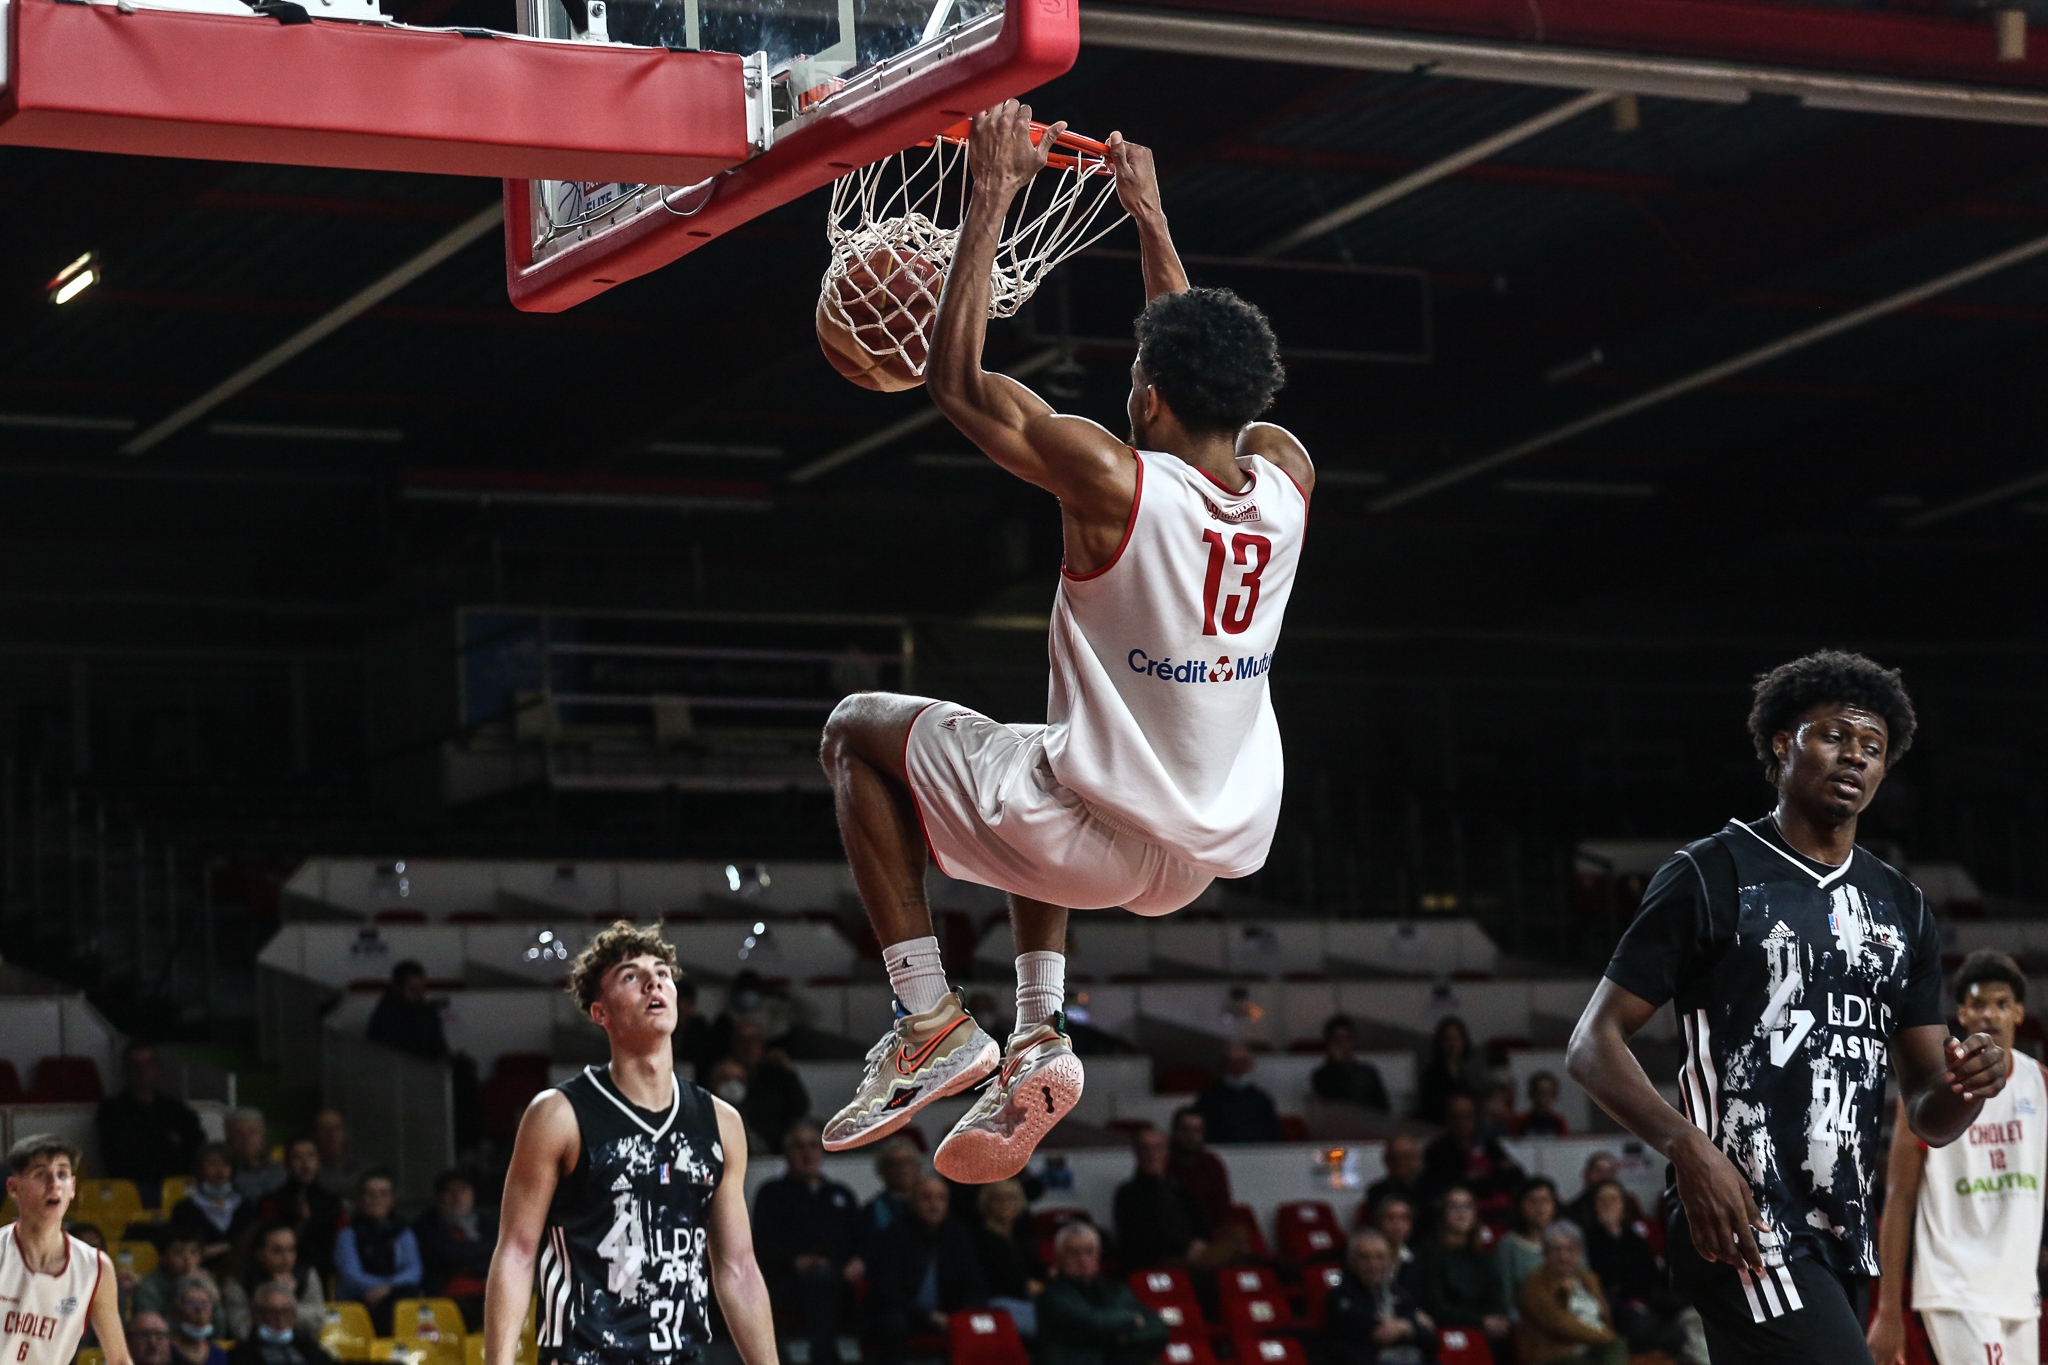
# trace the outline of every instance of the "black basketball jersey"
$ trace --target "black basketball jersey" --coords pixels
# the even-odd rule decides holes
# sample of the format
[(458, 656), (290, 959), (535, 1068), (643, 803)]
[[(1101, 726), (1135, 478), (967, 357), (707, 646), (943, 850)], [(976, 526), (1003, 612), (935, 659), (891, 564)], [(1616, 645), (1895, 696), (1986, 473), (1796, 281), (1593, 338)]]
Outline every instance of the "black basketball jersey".
[(611, 1081), (609, 1069), (588, 1068), (559, 1087), (575, 1109), (582, 1145), (575, 1168), (560, 1180), (552, 1199), (539, 1258), (539, 1353), (559, 1365), (657, 1365), (694, 1360), (709, 1341), (707, 1246), (712, 1201), (725, 1161), (712, 1099), (700, 1087), (678, 1076), (667, 1112), (643, 1110), (626, 1099)]
[(1788, 1255), (1819, 1255), (1840, 1274), (1877, 1274), (1873, 1200), (1887, 1158), (1878, 1142), (1892, 1037), (1902, 1028), (1945, 1024), (1938, 931), (1921, 893), (1911, 881), (1860, 846), (1840, 868), (1819, 863), (1792, 850), (1769, 817), (1750, 824), (1732, 820), (1720, 833), (1682, 848), (1660, 867), (1605, 973), (1611, 980), (1655, 1005), (1673, 999), (1687, 1045), (1679, 1082), (1687, 1114), (1748, 1177), (1756, 1202)]

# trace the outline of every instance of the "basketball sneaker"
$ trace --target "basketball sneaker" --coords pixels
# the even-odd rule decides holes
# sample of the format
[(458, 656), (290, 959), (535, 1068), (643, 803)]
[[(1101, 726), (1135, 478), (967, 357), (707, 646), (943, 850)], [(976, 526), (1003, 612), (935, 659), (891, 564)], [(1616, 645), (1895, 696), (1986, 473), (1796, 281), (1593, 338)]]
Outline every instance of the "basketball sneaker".
[(841, 1151), (871, 1143), (891, 1134), (932, 1101), (973, 1087), (994, 1072), (1001, 1058), (999, 1045), (968, 1016), (959, 992), (954, 991), (926, 1014), (908, 1015), (897, 1001), (894, 1025), (866, 1055), (866, 1070), (854, 1099), (825, 1125), (822, 1136), (826, 1150)]
[(1067, 1034), (1064, 1013), (1055, 1013), (1050, 1019), (1010, 1039), (999, 1071), (936, 1151), (933, 1162), (940, 1174), (958, 1183), (978, 1184), (1011, 1178), (1023, 1170), (1039, 1142), (1077, 1104), (1083, 1089), (1083, 1069)]

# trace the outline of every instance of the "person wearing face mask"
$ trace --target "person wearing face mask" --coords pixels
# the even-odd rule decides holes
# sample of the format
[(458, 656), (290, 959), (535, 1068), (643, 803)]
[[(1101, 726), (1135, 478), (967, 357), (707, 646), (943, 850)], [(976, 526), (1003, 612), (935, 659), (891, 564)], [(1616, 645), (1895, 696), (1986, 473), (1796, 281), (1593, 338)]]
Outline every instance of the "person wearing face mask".
[(223, 1273), (236, 1243), (256, 1221), (257, 1207), (235, 1188), (232, 1155), (224, 1143), (209, 1143), (200, 1150), (196, 1183), (170, 1213), (170, 1225), (175, 1232), (196, 1236), (202, 1243), (202, 1266), (216, 1275)]
[(266, 1282), (257, 1288), (253, 1302), (254, 1330), (242, 1339), (227, 1357), (227, 1365), (334, 1365), (333, 1359), (320, 1345), (317, 1330), (308, 1330), (289, 1289), (278, 1283)]
[(213, 1277), (202, 1271), (186, 1276), (177, 1286), (170, 1336), (172, 1365), (226, 1365), (227, 1355), (215, 1339), (215, 1319), (221, 1305)]
[[(196, 1272), (201, 1273), (205, 1238), (196, 1232), (182, 1231), (174, 1227), (163, 1241), (156, 1268), (138, 1280), (133, 1294), (131, 1311), (155, 1313), (167, 1322), (176, 1315), (178, 1286), (186, 1277)], [(215, 1323), (217, 1331), (226, 1336), (225, 1317)]]
[(777, 1050), (768, 1049), (764, 1026), (754, 1019), (740, 1019), (733, 1027), (730, 1058), (744, 1071), (744, 1102), (725, 1096), (738, 1107), (744, 1120), (774, 1150), (779, 1150), (790, 1126), (809, 1111), (810, 1099), (801, 1080)]
[(1226, 1049), (1220, 1079), (1198, 1097), (1195, 1106), (1205, 1120), (1208, 1140), (1219, 1143), (1281, 1142), (1284, 1137), (1275, 1103), (1269, 1094), (1252, 1081), (1255, 1060), (1250, 1048), (1241, 1042), (1232, 1042)]
[(733, 1058), (727, 1057), (714, 1064), (703, 1080), (703, 1088), (740, 1112), (748, 1153), (755, 1155), (773, 1154), (763, 1136), (748, 1119), (746, 1111), (750, 1093), (744, 1068)]
[(290, 1226), (277, 1225), (264, 1228), (255, 1239), (251, 1264), (245, 1275), (229, 1280), (223, 1291), (223, 1310), (226, 1320), (226, 1336), (239, 1341), (248, 1337), (258, 1316), (255, 1310), (257, 1295), (267, 1286), (276, 1286), (291, 1296), (297, 1306), (298, 1322), (317, 1336), (324, 1324), (325, 1306), (322, 1280), (315, 1270), (299, 1263), (296, 1235)]

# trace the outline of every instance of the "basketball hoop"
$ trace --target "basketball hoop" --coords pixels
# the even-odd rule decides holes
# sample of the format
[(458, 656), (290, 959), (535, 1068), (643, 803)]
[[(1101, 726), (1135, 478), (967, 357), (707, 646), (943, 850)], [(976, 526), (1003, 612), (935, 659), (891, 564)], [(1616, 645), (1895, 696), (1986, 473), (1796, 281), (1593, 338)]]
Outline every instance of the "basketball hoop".
[[(822, 282), (816, 325), (825, 354), (842, 374), (864, 386), (892, 392), (922, 384), (929, 355), (929, 331), (956, 247), (970, 190), (967, 144), (969, 124), (962, 122), (933, 139), (843, 176), (835, 182), (826, 229), (832, 256)], [(1006, 219), (993, 266), (989, 318), (1013, 317), (1057, 264), (1112, 231), (1127, 215), (1120, 211), (1106, 223), (1101, 221), (1114, 199), (1114, 175), (1103, 143), (1062, 131), (1042, 171), (1021, 192)], [(1036, 121), (1030, 125), (1034, 143), (1041, 143), (1049, 129)]]

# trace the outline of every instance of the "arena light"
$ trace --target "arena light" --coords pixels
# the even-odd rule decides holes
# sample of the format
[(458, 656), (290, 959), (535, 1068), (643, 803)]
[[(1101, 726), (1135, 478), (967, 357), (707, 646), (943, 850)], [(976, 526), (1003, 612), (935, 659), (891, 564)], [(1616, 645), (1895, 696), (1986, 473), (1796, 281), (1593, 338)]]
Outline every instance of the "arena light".
[(101, 274), (96, 251), (87, 251), (59, 272), (46, 286), (46, 292), (55, 305), (67, 304), (100, 280)]

